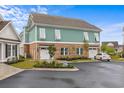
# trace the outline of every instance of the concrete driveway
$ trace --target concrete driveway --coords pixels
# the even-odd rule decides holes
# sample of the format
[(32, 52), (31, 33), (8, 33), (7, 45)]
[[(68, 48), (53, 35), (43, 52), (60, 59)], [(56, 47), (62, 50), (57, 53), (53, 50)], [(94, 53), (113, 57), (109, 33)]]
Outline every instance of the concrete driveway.
[(13, 75), (18, 73), (24, 70), (17, 68), (16, 68), (6, 64), (2, 63), (0, 63), (0, 80), (2, 80)]
[(91, 87), (96, 88), (94, 87), (98, 88), (100, 87), (105, 88), (103, 87), (110, 88), (117, 88), (124, 87), (124, 63), (106, 62), (102, 63), (101, 61), (100, 63), (96, 62), (97, 63), (81, 63), (75, 64), (73, 65), (77, 66), (80, 70), (76, 72), (63, 72), (45, 71), (24, 71), (20, 73), (6, 79), (0, 81), (0, 85), (1, 89), (3, 87), (28, 88), (28, 87), (35, 88), (35, 87), (38, 88), (93, 88)]

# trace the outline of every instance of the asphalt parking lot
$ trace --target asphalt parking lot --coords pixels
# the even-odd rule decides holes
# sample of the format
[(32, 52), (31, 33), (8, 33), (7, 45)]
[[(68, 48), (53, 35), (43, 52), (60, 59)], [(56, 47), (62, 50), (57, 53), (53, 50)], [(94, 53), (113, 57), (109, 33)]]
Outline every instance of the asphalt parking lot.
[(124, 89), (124, 63), (112, 62), (98, 62), (94, 63), (84, 63), (72, 64), (74, 65), (80, 69), (79, 71), (75, 72), (65, 72), (47, 71), (24, 71), (8, 78), (0, 81), (0, 88), (119, 88), (123, 87)]

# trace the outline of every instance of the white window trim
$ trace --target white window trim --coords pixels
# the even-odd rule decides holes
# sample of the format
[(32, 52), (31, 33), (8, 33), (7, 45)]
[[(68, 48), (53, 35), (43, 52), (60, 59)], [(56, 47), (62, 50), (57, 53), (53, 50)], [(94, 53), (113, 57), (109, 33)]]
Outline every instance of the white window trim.
[(56, 40), (60, 40), (61, 38), (61, 33), (60, 29), (55, 29), (55, 38)]
[[(63, 54), (65, 57), (66, 53), (65, 55), (66, 51), (65, 50), (66, 48), (63, 48)], [(67, 56), (69, 53), (68, 51)], [(69, 48), (67, 48), (67, 49), (68, 49)]]
[(98, 33), (94, 33), (94, 34), (96, 41), (99, 41), (99, 34)]
[(89, 41), (89, 39), (88, 32), (84, 32), (84, 34), (85, 40)]
[[(77, 48), (79, 52), (78, 51), (78, 55), (81, 55), (81, 48)], [(77, 51), (76, 52), (77, 54)]]
[(15, 56), (15, 52), (13, 56), (13, 46), (17, 45), (15, 44), (6, 43), (8, 44), (6, 45), (10, 45), (11, 49), (10, 53), (11, 51), (10, 56), (7, 57), (14, 57)]
[(39, 35), (40, 39), (45, 39), (46, 37), (46, 33), (45, 28), (39, 28)]

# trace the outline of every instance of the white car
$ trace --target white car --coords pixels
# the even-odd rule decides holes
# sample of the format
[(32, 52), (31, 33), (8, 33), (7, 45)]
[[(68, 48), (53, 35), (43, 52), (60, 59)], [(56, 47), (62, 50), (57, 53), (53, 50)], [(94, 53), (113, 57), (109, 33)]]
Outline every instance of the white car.
[(98, 60), (105, 61), (111, 61), (111, 59), (110, 55), (109, 55), (105, 53), (98, 53), (94, 58)]

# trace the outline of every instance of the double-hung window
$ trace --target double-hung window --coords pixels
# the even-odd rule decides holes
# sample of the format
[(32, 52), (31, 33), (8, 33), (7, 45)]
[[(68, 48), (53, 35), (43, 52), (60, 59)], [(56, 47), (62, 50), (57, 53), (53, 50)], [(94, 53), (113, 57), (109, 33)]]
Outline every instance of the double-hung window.
[(12, 45), (12, 56), (17, 56), (17, 45)]
[(89, 41), (89, 39), (88, 32), (84, 32), (84, 40)]
[(6, 44), (6, 58), (10, 56), (11, 56), (11, 45), (10, 44)]
[(95, 41), (99, 41), (99, 34), (98, 33), (94, 33), (95, 39)]
[(60, 40), (61, 38), (61, 34), (60, 29), (55, 29), (55, 38), (56, 40)]
[(40, 28), (39, 31), (39, 35), (40, 39), (45, 39), (46, 37), (46, 35), (45, 28)]
[(17, 56), (17, 45), (11, 44), (6, 44), (6, 58), (9, 57), (13, 56)]
[(61, 48), (61, 55), (68, 55), (68, 48)]
[(76, 54), (78, 55), (82, 55), (83, 53), (83, 49), (81, 48), (76, 48)]

